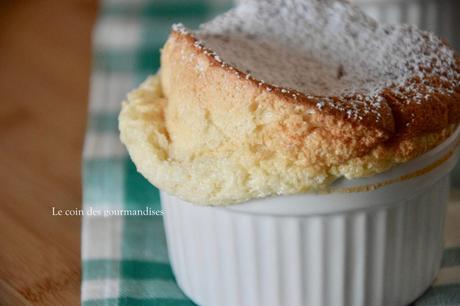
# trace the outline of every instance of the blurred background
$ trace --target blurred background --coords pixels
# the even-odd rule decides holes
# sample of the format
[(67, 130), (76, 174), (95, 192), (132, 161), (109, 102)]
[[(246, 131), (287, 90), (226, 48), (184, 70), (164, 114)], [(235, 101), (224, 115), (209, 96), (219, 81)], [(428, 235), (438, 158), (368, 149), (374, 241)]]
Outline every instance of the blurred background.
[[(2, 0), (0, 5), (0, 175), (2, 204), (0, 208), (0, 223), (2, 230), (0, 241), (0, 305), (78, 305), (80, 300), (80, 231), (81, 221), (79, 217), (56, 218), (51, 215), (51, 208), (72, 209), (81, 208), (81, 156), (87, 118), (87, 107), (92, 67), (100, 64), (107, 72), (114, 68), (127, 70), (136, 65), (136, 83), (155, 71), (158, 64), (158, 51), (167, 35), (169, 28), (158, 28), (156, 20), (163, 18), (161, 9), (154, 0), (107, 0), (102, 2), (87, 0), (47, 0), (25, 1)], [(460, 51), (460, 0), (353, 0), (356, 4), (378, 20), (393, 23), (411, 23), (436, 33)], [(180, 21), (192, 27), (210, 16), (197, 5), (189, 5), (193, 0), (170, 0), (183, 3), (180, 16), (189, 16), (182, 20), (162, 20), (161, 25)], [(134, 59), (123, 55), (125, 45), (140, 40), (145, 47)], [(126, 83), (120, 86), (113, 82), (109, 90), (117, 100), (136, 84)], [(231, 6), (231, 0), (207, 0), (221, 12)], [(133, 36), (132, 28), (139, 24), (140, 17), (146, 30), (141, 36)], [(122, 51), (108, 54), (98, 51), (109, 46)], [(111, 15), (102, 23), (98, 23), (98, 12)], [(112, 30), (113, 35), (103, 36)]]
[(81, 206), (81, 154), (85, 127), (91, 64), (91, 34), (99, 5), (97, 1), (79, 0), (37, 0), (29, 1), (1, 0), (0, 5), (0, 198), (0, 305), (80, 305), (80, 219), (76, 217), (52, 217), (51, 206), (67, 209), (73, 209)]
[(350, 0), (360, 7), (371, 16), (380, 21), (390, 23), (404, 23), (413, 24), (422, 29), (433, 32), (448, 42), (458, 50), (460, 50), (460, 1), (456, 0)]

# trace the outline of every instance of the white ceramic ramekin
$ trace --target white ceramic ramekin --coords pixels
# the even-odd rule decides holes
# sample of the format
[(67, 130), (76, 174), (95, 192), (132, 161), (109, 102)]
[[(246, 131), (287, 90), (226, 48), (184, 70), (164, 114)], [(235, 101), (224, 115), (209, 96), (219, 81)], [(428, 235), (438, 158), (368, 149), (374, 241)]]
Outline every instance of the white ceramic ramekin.
[[(449, 189), (449, 174), (457, 160), (456, 146), (460, 129), (439, 147), (416, 159), (375, 177), (350, 181), (343, 180), (334, 185), (335, 193), (320, 195), (308, 194), (268, 198), (225, 207), (200, 206), (185, 202), (165, 193), (161, 193), (168, 247), (172, 265), (178, 284), (193, 301), (202, 306), (399, 306), (406, 305), (418, 297), (430, 286), (439, 269), (443, 245), (443, 224)], [(342, 193), (343, 189), (361, 190), (371, 186), (382, 186), (376, 190)]]

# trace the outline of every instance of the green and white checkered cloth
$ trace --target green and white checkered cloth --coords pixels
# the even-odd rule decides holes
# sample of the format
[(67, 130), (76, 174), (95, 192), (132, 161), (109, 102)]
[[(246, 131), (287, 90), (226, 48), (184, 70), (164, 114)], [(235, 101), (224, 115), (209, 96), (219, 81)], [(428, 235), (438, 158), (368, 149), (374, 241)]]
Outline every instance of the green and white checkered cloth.
[[(88, 127), (85, 141), (83, 178), (84, 209), (114, 210), (119, 209), (144, 210), (148, 207), (153, 210), (161, 210), (158, 190), (148, 183), (136, 170), (119, 140), (117, 116), (126, 93), (140, 84), (147, 76), (156, 72), (159, 66), (159, 51), (169, 32), (172, 23), (180, 22), (193, 27), (232, 6), (230, 0), (106, 0), (101, 5), (101, 11), (93, 35), (93, 62)], [(181, 291), (176, 284), (169, 263), (162, 220), (161, 216), (85, 216), (83, 217), (82, 240), (82, 302), (83, 306), (98, 305), (138, 305), (177, 306), (194, 305)], [(442, 271), (436, 285), (414, 304), (418, 306), (427, 305), (446, 306), (460, 305), (460, 226), (449, 229)], [(460, 203), (449, 208), (450, 218), (456, 218), (460, 224)], [(453, 180), (460, 182), (460, 176)]]

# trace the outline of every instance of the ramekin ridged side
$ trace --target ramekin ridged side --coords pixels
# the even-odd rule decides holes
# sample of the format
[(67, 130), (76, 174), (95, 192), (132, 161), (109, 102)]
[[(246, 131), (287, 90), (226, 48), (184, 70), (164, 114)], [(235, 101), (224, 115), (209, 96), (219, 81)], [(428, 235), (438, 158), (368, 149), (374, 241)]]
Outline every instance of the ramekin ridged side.
[(165, 193), (161, 194), (163, 207), (166, 211), (164, 218), (169, 252), (172, 265), (178, 284), (193, 301), (202, 306), (307, 306), (399, 306), (409, 304), (429, 287), (439, 269), (443, 244), (443, 223), (449, 188), (449, 179), (446, 175), (431, 185), (403, 200), (371, 207), (367, 209), (355, 209), (324, 214), (300, 215), (253, 214), (218, 207), (198, 206), (181, 200)]
[[(443, 245), (443, 227), (450, 186), (449, 176), (458, 159), (457, 149), (460, 133), (459, 127), (452, 136), (434, 149), (415, 159), (376, 176), (354, 180), (338, 180), (332, 187), (333, 192), (326, 194), (303, 194), (257, 199), (236, 205), (222, 206), (203, 206), (190, 203), (161, 191), (162, 206), (165, 210), (164, 221), (170, 259), (178, 284), (193, 301), (203, 306), (404, 306), (419, 297), (430, 285), (439, 271)], [(353, 189), (357, 192), (340, 192)]]

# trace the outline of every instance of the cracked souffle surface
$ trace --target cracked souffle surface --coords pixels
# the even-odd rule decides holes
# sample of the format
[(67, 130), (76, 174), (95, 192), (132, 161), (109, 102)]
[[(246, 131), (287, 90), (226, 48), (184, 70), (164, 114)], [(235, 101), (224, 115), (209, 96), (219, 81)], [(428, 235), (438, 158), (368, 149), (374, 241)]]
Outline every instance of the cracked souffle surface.
[(421, 155), (446, 139), (456, 127), (460, 117), (460, 61), (449, 47), (432, 35), (412, 27), (379, 25), (349, 4), (339, 1), (264, 0), (246, 2), (192, 32), (179, 25), (175, 26), (162, 52), (161, 73), (149, 79), (129, 95), (120, 115), (121, 137), (139, 171), (158, 188), (194, 203), (218, 205), (241, 202), (253, 198), (326, 189), (338, 177), (356, 178), (376, 174)]

